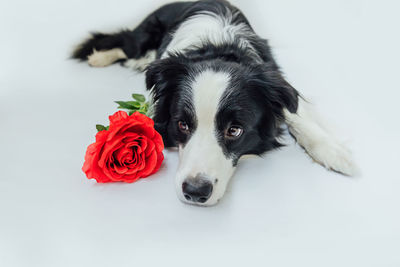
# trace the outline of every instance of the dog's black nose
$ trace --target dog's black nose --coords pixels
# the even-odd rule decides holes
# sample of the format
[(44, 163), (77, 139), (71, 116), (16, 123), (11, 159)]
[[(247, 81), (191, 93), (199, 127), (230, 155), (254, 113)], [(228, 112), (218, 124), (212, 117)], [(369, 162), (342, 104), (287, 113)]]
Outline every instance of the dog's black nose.
[(208, 180), (199, 175), (195, 176), (197, 177), (192, 178), (188, 178), (183, 182), (182, 187), (183, 193), (186, 200), (194, 202), (203, 203), (207, 201), (211, 195), (213, 188), (213, 187), (212, 183)]

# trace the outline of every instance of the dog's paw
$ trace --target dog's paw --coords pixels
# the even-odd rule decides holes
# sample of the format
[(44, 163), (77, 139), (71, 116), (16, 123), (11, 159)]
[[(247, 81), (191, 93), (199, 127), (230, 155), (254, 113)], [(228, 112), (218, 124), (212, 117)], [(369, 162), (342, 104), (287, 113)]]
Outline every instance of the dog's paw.
[(312, 159), (326, 168), (349, 176), (358, 176), (360, 173), (358, 168), (354, 160), (351, 152), (345, 145), (335, 140), (324, 139), (326, 140), (320, 140), (310, 143), (307, 147), (303, 147), (306, 151), (311, 157)]
[(110, 65), (112, 62), (110, 57), (107, 53), (100, 51), (93, 50), (93, 52), (92, 54), (88, 56), (88, 64), (93, 67), (104, 67)]
[(93, 67), (104, 67), (108, 66), (112, 64), (116, 61), (120, 59), (126, 59), (126, 54), (119, 48), (115, 48), (110, 50), (98, 51), (94, 49), (92, 54), (88, 56), (88, 64)]
[(289, 131), (296, 140), (299, 145), (304, 148), (306, 152), (310, 155), (312, 159), (328, 169), (350, 176), (358, 176), (360, 173), (358, 168), (353, 158), (351, 151), (341, 142), (334, 135), (322, 121), (309, 104), (303, 100), (300, 100), (296, 115), (286, 110), (284, 111), (287, 125), (288, 124)]

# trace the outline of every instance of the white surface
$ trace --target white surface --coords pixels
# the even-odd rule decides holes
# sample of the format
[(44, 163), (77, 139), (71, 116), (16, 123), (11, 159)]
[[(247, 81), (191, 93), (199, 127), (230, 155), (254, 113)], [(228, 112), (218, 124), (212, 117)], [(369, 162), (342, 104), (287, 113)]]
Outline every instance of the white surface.
[(399, 161), (399, 62), (398, 1), (311, 1), (234, 1), (247, 15), (258, 33), (270, 39), (278, 60), (291, 83), (305, 95), (312, 98), (320, 112), (336, 124), (349, 139), (363, 174), (359, 179), (350, 179), (328, 171), (315, 164), (288, 138), (290, 145), (263, 158), (247, 159), (241, 162), (227, 194), (219, 205), (208, 209), (181, 204), (175, 194), (173, 180), (177, 165), (177, 153), (166, 151), (166, 159), (161, 171), (152, 177), (133, 184), (111, 184), (101, 185), (86, 179), (81, 170), (85, 149), (94, 139), (96, 123), (106, 123), (107, 116), (117, 110), (113, 100), (127, 100), (132, 92), (144, 91), (143, 76), (117, 66), (98, 70), (66, 59), (71, 47), (91, 30), (111, 30), (135, 24), (163, 1), (71, 1), (1, 1), (0, 6), (1, 57), (0, 75), (0, 266), (119, 266), (254, 266), (400, 266)]

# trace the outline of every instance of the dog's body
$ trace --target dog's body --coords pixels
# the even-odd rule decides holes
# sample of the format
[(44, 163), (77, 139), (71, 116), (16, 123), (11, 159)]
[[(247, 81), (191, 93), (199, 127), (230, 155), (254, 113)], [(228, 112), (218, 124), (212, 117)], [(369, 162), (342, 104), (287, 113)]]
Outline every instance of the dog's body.
[(119, 62), (128, 67), (146, 71), (146, 80), (147, 88), (152, 91), (154, 103), (154, 119), (156, 128), (161, 134), (167, 147), (179, 147), (180, 163), (176, 181), (178, 195), (182, 201), (203, 205), (213, 205), (223, 196), (228, 182), (240, 157), (247, 154), (259, 155), (280, 146), (278, 139), (282, 132), (281, 125), (286, 122), (290, 132), (313, 159), (328, 168), (351, 176), (355, 170), (350, 154), (314, 117), (308, 110), (305, 102), (298, 95), (297, 91), (284, 80), (275, 61), (272, 56), (267, 41), (256, 34), (243, 14), (235, 7), (224, 1), (205, 0), (194, 2), (181, 2), (165, 5), (151, 14), (134, 30), (128, 30), (113, 34), (95, 34), (88, 40), (81, 44), (73, 54), (74, 58), (88, 61), (91, 66), (101, 67)]

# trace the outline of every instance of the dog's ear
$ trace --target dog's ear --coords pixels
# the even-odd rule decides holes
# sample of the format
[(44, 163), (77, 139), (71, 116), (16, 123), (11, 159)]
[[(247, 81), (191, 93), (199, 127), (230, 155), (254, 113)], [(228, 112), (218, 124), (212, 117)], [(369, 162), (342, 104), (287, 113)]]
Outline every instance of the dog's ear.
[(250, 84), (258, 90), (258, 94), (261, 94), (263, 101), (267, 102), (272, 109), (280, 114), (285, 108), (292, 113), (294, 113), (297, 111), (299, 94), (296, 89), (291, 86), (283, 77), (279, 70), (272, 70), (268, 68), (269, 67), (264, 65), (259, 67), (257, 71), (253, 72), (254, 76), (250, 80)]
[(180, 87), (179, 83), (185, 74), (186, 76), (188, 72), (184, 63), (177, 58), (172, 57), (170, 58), (155, 61), (149, 65), (146, 71), (146, 85), (148, 90), (151, 90), (153, 105), (153, 119), (155, 123), (155, 129), (162, 135), (165, 147), (171, 147), (176, 146), (176, 142), (171, 137), (168, 126), (171, 118), (171, 107)]
[(263, 142), (260, 146), (260, 151), (265, 151), (283, 146), (282, 145), (277, 138), (283, 133), (281, 126), (281, 124), (284, 120), (284, 111), (286, 108), (289, 112), (294, 113), (297, 111), (298, 103), (298, 93), (283, 77), (276, 67), (265, 65), (256, 65), (251, 67), (246, 79), (244, 79), (244, 87), (251, 91), (251, 96), (261, 111), (260, 114), (260, 120), (258, 126), (260, 137)]
[(269, 90), (269, 96), (270, 100), (273, 104), (277, 105), (282, 108), (285, 108), (292, 113), (294, 113), (297, 111), (298, 103), (298, 94), (297, 90), (290, 85), (283, 77), (279, 71), (269, 71), (265, 73), (267, 78), (267, 87)]

